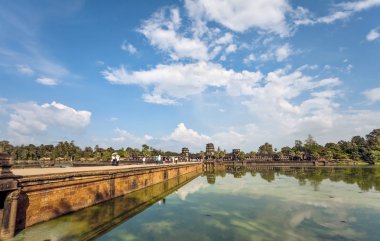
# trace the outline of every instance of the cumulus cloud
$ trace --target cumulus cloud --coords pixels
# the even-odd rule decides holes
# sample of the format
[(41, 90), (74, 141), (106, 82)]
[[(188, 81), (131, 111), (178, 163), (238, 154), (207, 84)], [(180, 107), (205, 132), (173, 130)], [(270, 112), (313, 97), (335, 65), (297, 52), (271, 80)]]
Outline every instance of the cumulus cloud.
[(286, 0), (276, 0), (272, 1), (262, 0), (251, 1), (237, 0), (185, 0), (185, 6), (192, 14), (192, 16), (197, 16), (198, 19), (204, 18), (210, 21), (214, 21), (233, 31), (242, 32), (252, 28), (256, 28), (258, 29), (276, 33), (282, 36), (288, 35), (289, 31), (286, 22), (286, 15), (291, 9), (291, 8)]
[(205, 60), (209, 59), (207, 46), (199, 39), (195, 37), (191, 38), (186, 37), (178, 32), (181, 25), (181, 18), (178, 8), (172, 8), (171, 10), (163, 9), (157, 12), (149, 19), (145, 21), (138, 31), (144, 35), (150, 42), (150, 44), (162, 51), (169, 54), (172, 59), (177, 60), (183, 58), (188, 58), (198, 60)]
[(380, 101), (380, 87), (376, 88), (375, 88), (364, 91), (363, 94), (370, 102), (375, 102)]
[(366, 37), (367, 41), (373, 41), (379, 38), (380, 36), (380, 34), (377, 29), (372, 29), (367, 35)]
[(37, 78), (36, 81), (38, 83), (44, 85), (50, 86), (54, 86), (58, 84), (58, 80), (52, 78), (44, 77), (39, 77), (41, 78)]
[(144, 100), (151, 103), (164, 104), (175, 104), (177, 99), (185, 98), (189, 96), (202, 93), (209, 87), (223, 87), (227, 89), (227, 92), (233, 95), (246, 94), (260, 79), (262, 75), (259, 71), (255, 72), (246, 71), (236, 72), (233, 70), (228, 70), (220, 65), (206, 62), (197, 62), (199, 63), (183, 64), (157, 65), (154, 69), (129, 72), (122, 66), (118, 68), (109, 68), (102, 72), (105, 79), (114, 84), (139, 85), (145, 88), (154, 88), (151, 92), (147, 93), (143, 96)]
[(195, 146), (200, 147), (198, 146), (203, 146), (211, 140), (212, 139), (208, 136), (197, 132), (192, 129), (186, 127), (184, 123), (180, 123), (174, 131), (168, 136), (163, 138), (164, 141), (173, 141), (181, 143), (188, 145)]
[(133, 54), (137, 53), (137, 49), (130, 43), (129, 43), (126, 41), (124, 41), (121, 46), (121, 49), (131, 54)]
[(9, 105), (11, 110), (10, 119), (8, 123), (8, 130), (11, 136), (20, 137), (24, 137), (33, 136), (34, 134), (47, 132), (50, 127), (59, 127), (74, 130), (82, 130), (90, 123), (91, 117), (91, 112), (85, 111), (79, 111), (65, 105), (53, 101), (52, 103), (39, 105), (33, 102), (20, 103)]

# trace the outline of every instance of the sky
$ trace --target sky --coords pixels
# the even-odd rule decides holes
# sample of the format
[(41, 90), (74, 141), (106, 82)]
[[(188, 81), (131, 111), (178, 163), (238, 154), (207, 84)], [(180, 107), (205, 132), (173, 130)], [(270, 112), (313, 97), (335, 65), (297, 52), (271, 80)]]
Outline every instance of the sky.
[(60, 141), (73, 140), (80, 146), (140, 147), (143, 143), (163, 150), (180, 151), (183, 146), (193, 151), (203, 150), (206, 143), (212, 142), (223, 149), (240, 148), (244, 151), (256, 150), (262, 143), (269, 142), (275, 147), (294, 146), (294, 140), (305, 140), (310, 133), (320, 144), (349, 139), (357, 134), (363, 136), (376, 128), (380, 128), (380, 0), (319, 0), (311, 1), (289, 0), (203, 0), (89, 1), (79, 0), (57, 1), (14, 1), (0, 0), (0, 138), (15, 144), (55, 144)]

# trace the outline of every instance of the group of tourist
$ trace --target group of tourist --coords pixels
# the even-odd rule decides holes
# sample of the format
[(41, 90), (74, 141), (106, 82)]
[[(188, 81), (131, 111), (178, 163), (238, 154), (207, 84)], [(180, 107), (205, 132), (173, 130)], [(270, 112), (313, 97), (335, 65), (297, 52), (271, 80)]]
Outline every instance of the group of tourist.
[[(174, 156), (167, 157), (163, 157), (160, 155), (156, 156), (154, 156), (153, 159), (156, 165), (157, 164), (162, 164), (165, 162), (173, 163), (177, 164), (179, 160), (179, 158)], [(119, 166), (120, 160), (120, 154), (119, 156), (116, 152), (112, 154), (111, 159), (111, 165), (114, 166)], [(144, 157), (142, 159), (142, 164), (146, 165), (145, 164), (147, 163), (147, 159), (148, 158)]]
[(112, 166), (119, 166), (120, 157), (117, 153), (113, 153), (112, 155), (111, 162)]

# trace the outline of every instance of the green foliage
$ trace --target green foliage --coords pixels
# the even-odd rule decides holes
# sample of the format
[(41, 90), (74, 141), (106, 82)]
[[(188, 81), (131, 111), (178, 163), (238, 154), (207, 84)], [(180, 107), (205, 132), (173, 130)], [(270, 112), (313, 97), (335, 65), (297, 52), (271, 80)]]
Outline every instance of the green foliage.
[(293, 150), (289, 147), (287, 146), (286, 147), (282, 147), (281, 150), (281, 152), (284, 153), (282, 154), (286, 156), (290, 156), (290, 152)]
[(375, 129), (367, 135), (366, 136), (366, 137), (368, 144), (369, 149), (373, 150), (380, 151), (380, 129)]
[(273, 153), (273, 149), (272, 144), (270, 144), (266, 142), (265, 144), (260, 146), (258, 151), (259, 155), (272, 155)]

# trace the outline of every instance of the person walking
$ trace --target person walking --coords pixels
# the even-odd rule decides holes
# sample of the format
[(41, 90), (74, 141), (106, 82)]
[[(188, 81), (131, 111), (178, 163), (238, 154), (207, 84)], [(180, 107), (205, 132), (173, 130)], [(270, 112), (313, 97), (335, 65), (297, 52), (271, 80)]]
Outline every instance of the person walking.
[(161, 155), (158, 155), (157, 160), (158, 163), (162, 162), (161, 161)]
[(120, 156), (121, 155), (116, 154), (115, 159), (115, 163), (116, 161), (115, 165), (118, 166), (119, 166)]

